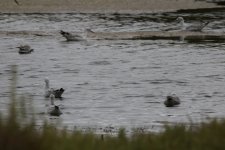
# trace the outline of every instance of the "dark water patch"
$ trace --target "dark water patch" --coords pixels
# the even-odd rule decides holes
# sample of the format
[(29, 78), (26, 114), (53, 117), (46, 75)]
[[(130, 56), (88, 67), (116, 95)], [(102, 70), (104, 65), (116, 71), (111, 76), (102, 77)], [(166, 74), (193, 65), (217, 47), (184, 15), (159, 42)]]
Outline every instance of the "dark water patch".
[(205, 113), (216, 113), (211, 109), (199, 109)]
[(85, 83), (78, 83), (75, 85), (83, 86), (84, 85), (88, 85), (90, 83), (87, 82), (83, 82)]
[(214, 97), (212, 96), (214, 95), (207, 93), (203, 92), (199, 92), (198, 95), (201, 96), (208, 98)]
[(155, 104), (159, 104), (163, 102), (155, 101), (147, 101), (144, 103)]
[(169, 84), (173, 82), (172, 80), (166, 79), (157, 79), (153, 80), (145, 80), (151, 84)]
[(212, 98), (212, 95), (210, 95), (206, 94), (206, 95), (203, 96), (207, 98)]
[(139, 85), (140, 83), (139, 82), (129, 81), (131, 82), (123, 81), (119, 81), (119, 84), (124, 85)]
[(117, 42), (119, 43), (114, 43), (114, 45), (125, 46), (130, 46), (130, 44), (129, 43), (121, 42)]
[(212, 114), (216, 112), (213, 111), (206, 111), (203, 113)]
[[(15, 71), (8, 69), (6, 69), (7, 67), (5, 67), (4, 70), (4, 74), (8, 74), (6, 75), (10, 74), (10, 75), (15, 72)], [(8, 65), (9, 69), (11, 67), (9, 67)]]
[(222, 76), (218, 74), (212, 74), (210, 75), (198, 75), (195, 77), (200, 78), (214, 78), (219, 79), (217, 78), (222, 79), (224, 79), (220, 77)]
[(85, 110), (89, 109), (89, 107), (83, 106), (73, 106), (69, 105), (71, 106), (66, 106), (65, 110), (66, 109), (73, 110)]
[(160, 22), (163, 17), (166, 16), (171, 16), (166, 14), (168, 13), (145, 13), (133, 14), (129, 14), (121, 13), (123, 14), (117, 13), (113, 13), (115, 14), (101, 14), (97, 17), (100, 19), (101, 19), (105, 20), (110, 21), (122, 22), (127, 23), (125, 22), (130, 23), (143, 22)]
[[(124, 14), (116, 13), (104, 13), (106, 14), (100, 13), (46, 13), (44, 17), (45, 18), (51, 21), (55, 20), (60, 22), (60, 20), (64, 21), (68, 21), (72, 19), (75, 19), (75, 21), (80, 22), (84, 21), (84, 19), (88, 18), (89, 20), (93, 19), (97, 19), (109, 21), (121, 22), (125, 24), (127, 23), (132, 24), (136, 22), (155, 22), (170, 21), (176, 18), (178, 14), (205, 14), (209, 14), (209, 12), (214, 13), (212, 14), (217, 13), (219, 12), (220, 14), (224, 12), (224, 8), (214, 8), (210, 9), (203, 9), (183, 10), (178, 10), (177, 12), (151, 13), (128, 14), (122, 13)], [(39, 16), (43, 16), (43, 14), (39, 13), (28, 13), (26, 14), (22, 14), (23, 17), (28, 16), (32, 17), (33, 18), (42, 19), (37, 17)], [(21, 14), (16, 14), (18, 13), (12, 14), (14, 13), (10, 14), (7, 15), (10, 16), (21, 16)]]
[(37, 75), (31, 75), (26, 78), (28, 78), (35, 79), (40, 77)]
[[(109, 88), (104, 87), (96, 88), (98, 87), (94, 87), (90, 88), (90, 90), (95, 91), (107, 91), (111, 89)], [(105, 92), (101, 93), (104, 94), (104, 93)]]
[(177, 11), (176, 13), (186, 13), (190, 14), (195, 13), (209, 13), (212, 12), (210, 13), (218, 12), (218, 11), (222, 13), (223, 12), (225, 12), (225, 8), (224, 7), (220, 8), (217, 7), (213, 8), (205, 8), (191, 9), (182, 9)]
[(127, 94), (122, 97), (124, 98), (136, 98), (145, 97), (145, 95), (137, 95), (131, 94)]
[(54, 64), (52, 68), (58, 68), (56, 69), (61, 68), (62, 68), (62, 64)]
[(40, 73), (45, 73), (47, 71), (41, 70), (37, 71)]
[(222, 92), (214, 91), (212, 94), (215, 96), (221, 95), (225, 94)]
[(186, 39), (184, 40), (188, 42), (187, 43), (202, 44), (206, 43), (204, 44), (208, 43), (206, 44), (211, 43), (225, 43), (225, 40), (223, 36), (220, 40), (220, 36), (211, 37), (207, 36), (209, 37), (206, 37), (206, 39)]
[(161, 69), (163, 67), (157, 66), (148, 66), (144, 67), (131, 67), (130, 69), (131, 71), (136, 70), (140, 70), (153, 69)]
[(142, 81), (147, 82), (151, 84), (169, 84), (174, 83), (178, 85), (186, 86), (188, 83), (189, 82), (176, 80), (164, 79), (156, 79), (154, 80), (144, 80)]
[(56, 62), (60, 59), (56, 58), (51, 58), (48, 60), (55, 61), (56, 61)]
[(110, 65), (112, 64), (108, 61), (92, 61), (94, 62), (90, 62), (89, 65)]
[(225, 5), (225, 1), (212, 1), (212, 2), (217, 4), (218, 5)]
[(180, 41), (181, 37), (179, 36), (134, 36), (136, 37), (129, 38), (127, 39), (136, 40), (175, 40)]
[(180, 86), (188, 86), (189, 84), (189, 82), (183, 81), (175, 81), (176, 84)]
[[(27, 69), (22, 70), (24, 71), (22, 72), (29, 72), (40, 69), (35, 67), (31, 67)], [(30, 65), (28, 64), (23, 64), (28, 66)], [(20, 73), (23, 74), (25, 73)]]
[(25, 87), (21, 86), (17, 86), (16, 88), (18, 89), (23, 88)]
[(129, 54), (134, 54), (138, 52), (137, 50), (130, 50), (128, 51), (124, 51)]
[(210, 26), (210, 28), (212, 28), (214, 30), (220, 29), (224, 29), (224, 22), (220, 23), (215, 24), (214, 22), (213, 26)]
[(145, 98), (150, 98), (157, 97), (155, 95), (151, 94), (146, 94), (142, 96)]
[(80, 70), (78, 69), (63, 69), (62, 72), (65, 73), (75, 73), (76, 74), (80, 72)]
[(121, 108), (121, 106), (117, 105), (119, 106), (99, 106), (93, 107), (91, 108), (104, 109), (110, 109)]
[(130, 63), (130, 61), (128, 60), (119, 60), (119, 62), (121, 62), (123, 64)]
[(17, 86), (18, 89), (23, 88), (21, 89), (25, 88), (28, 88), (39, 87), (39, 85), (29, 84), (30, 85)]

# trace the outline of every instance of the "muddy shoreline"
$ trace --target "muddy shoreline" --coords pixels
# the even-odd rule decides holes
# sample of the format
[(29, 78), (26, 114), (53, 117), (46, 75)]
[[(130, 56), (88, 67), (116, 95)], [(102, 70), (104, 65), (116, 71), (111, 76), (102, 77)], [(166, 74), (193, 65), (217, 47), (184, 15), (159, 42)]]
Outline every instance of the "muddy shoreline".
[(210, 8), (215, 8), (222, 7), (212, 3), (202, 2), (191, 0), (138, 0), (140, 1), (132, 0), (94, 0), (91, 1), (89, 0), (36, 0), (1, 0), (0, 9), (0, 13), (72, 13), (70, 12), (79, 13), (143, 13), (158, 12), (162, 12), (182, 10)]

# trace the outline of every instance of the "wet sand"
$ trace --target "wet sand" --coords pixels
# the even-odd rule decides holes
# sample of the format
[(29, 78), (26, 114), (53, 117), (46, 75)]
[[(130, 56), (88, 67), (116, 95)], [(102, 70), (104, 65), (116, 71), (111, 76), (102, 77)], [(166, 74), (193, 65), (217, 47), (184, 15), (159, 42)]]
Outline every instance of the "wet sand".
[[(117, 12), (122, 13), (134, 13), (151, 12), (168, 11), (172, 11), (182, 9), (193, 9), (206, 8), (219, 7), (212, 3), (202, 2), (196, 2), (193, 0), (137, 0), (83, 0), (1, 0), (0, 7), (0, 12), (5, 13), (52, 13), (75, 12), (88, 13), (92, 12), (94, 13), (99, 12), (104, 13), (109, 12), (113, 13)], [(19, 3), (17, 5), (16, 1)]]

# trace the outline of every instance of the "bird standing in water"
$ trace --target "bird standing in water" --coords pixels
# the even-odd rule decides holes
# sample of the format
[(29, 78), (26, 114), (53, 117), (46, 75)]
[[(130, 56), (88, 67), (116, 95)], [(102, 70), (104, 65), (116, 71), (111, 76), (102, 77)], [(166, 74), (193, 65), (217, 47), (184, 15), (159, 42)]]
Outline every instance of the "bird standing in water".
[(54, 94), (50, 94), (50, 100), (51, 104), (49, 108), (48, 109), (48, 113), (52, 116), (60, 116), (62, 113), (58, 105), (57, 107), (54, 103), (55, 98)]
[(62, 98), (62, 95), (65, 90), (63, 88), (57, 89), (56, 90), (52, 88), (49, 87), (49, 81), (46, 77), (45, 82), (45, 97), (50, 97), (51, 93), (52, 94), (56, 97), (54, 98)]
[(83, 37), (79, 35), (75, 34), (72, 34), (68, 32), (66, 32), (62, 30), (61, 29), (60, 34), (64, 37), (65, 37), (67, 41), (84, 41)]
[(185, 24), (183, 17), (179, 17), (175, 20), (177, 21), (178, 21), (178, 22), (181, 26), (182, 30), (191, 31), (197, 32), (201, 32), (205, 26), (206, 27), (209, 23), (210, 22), (203, 22), (198, 24), (190, 25)]

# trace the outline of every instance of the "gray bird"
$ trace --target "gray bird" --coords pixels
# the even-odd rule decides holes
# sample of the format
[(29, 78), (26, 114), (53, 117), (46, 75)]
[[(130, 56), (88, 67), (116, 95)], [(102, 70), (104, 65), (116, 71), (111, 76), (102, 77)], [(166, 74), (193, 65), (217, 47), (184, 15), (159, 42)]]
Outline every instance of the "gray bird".
[(28, 45), (21, 45), (18, 47), (16, 48), (19, 48), (19, 52), (18, 50), (19, 54), (28, 54), (34, 51), (32, 50), (34, 49), (30, 49), (32, 48)]
[(206, 27), (209, 23), (210, 22), (204, 22), (192, 25), (187, 25), (184, 21), (183, 17), (179, 17), (175, 20), (180, 24), (182, 30), (190, 31), (197, 32), (201, 32), (205, 26)]
[(64, 37), (65, 37), (67, 41), (83, 41), (84, 40), (82, 36), (74, 34), (68, 33), (70, 32), (66, 32), (62, 30), (61, 29), (60, 34)]
[(167, 28), (162, 29), (162, 31), (185, 31), (198, 32), (202, 32), (203, 28), (204, 28), (210, 23), (208, 22), (203, 22), (195, 24), (189, 25), (191, 24), (186, 24), (183, 18), (184, 17), (177, 17), (177, 20), (176, 18), (175, 23), (171, 24), (172, 25), (165, 27)]
[(180, 100), (179, 97), (178, 97), (174, 94), (170, 95), (167, 96), (165, 101), (164, 102), (165, 106), (168, 107), (172, 107), (180, 104)]
[(63, 94), (65, 90), (62, 88), (58, 89), (54, 89), (49, 87), (49, 81), (46, 77), (45, 82), (45, 95), (46, 99), (48, 96), (49, 98), (52, 93), (55, 97), (56, 98), (62, 98), (62, 94)]
[(48, 113), (52, 116), (60, 116), (62, 113), (58, 105), (57, 107), (54, 103), (55, 98), (54, 94), (51, 94), (50, 96), (51, 104), (49, 108), (48, 109)]

